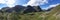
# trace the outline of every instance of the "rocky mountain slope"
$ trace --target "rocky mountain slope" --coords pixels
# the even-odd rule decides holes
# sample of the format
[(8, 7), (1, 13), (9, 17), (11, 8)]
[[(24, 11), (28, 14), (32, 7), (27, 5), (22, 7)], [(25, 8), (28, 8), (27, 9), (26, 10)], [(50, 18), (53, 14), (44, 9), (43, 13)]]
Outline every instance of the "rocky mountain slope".
[(28, 5), (27, 7), (19, 5), (15, 5), (17, 6), (11, 8), (7, 7), (3, 7), (1, 10), (1, 11), (10, 13), (14, 11), (17, 12), (21, 12), (25, 13), (30, 12), (39, 12), (43, 10), (38, 6), (32, 6)]
[[(40, 8), (35, 8), (35, 6), (33, 7), (32, 6), (27, 6), (27, 7), (22, 6), (24, 7), (24, 11), (26, 11), (31, 13), (27, 13), (25, 14), (23, 13), (23, 14), (17, 13), (15, 11), (19, 12), (20, 11), (20, 9), (22, 9), (23, 10), (22, 8), (20, 8), (19, 4), (18, 7), (13, 7), (12, 10), (15, 10), (12, 13), (6, 13), (6, 12), (0, 10), (0, 20), (60, 20), (60, 5), (59, 5), (52, 9), (51, 9), (51, 11), (49, 11), (47, 14), (46, 12), (40, 12), (41, 11)], [(3, 8), (2, 10), (4, 9), (5, 10), (5, 8)], [(16, 10), (17, 8), (18, 10)], [(39, 6), (36, 6), (39, 7)], [(10, 9), (10, 8), (7, 8)], [(29, 7), (27, 8), (27, 7)], [(9, 12), (9, 11), (8, 11)], [(31, 11), (31, 12), (30, 12)]]

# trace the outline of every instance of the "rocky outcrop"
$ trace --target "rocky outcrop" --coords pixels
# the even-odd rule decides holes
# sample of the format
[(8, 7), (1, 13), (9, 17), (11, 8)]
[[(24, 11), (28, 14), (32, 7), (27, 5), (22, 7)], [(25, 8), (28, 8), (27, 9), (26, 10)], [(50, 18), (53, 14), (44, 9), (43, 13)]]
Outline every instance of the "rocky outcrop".
[(32, 6), (28, 5), (26, 10), (24, 10), (24, 13), (33, 12), (39, 12), (43, 10), (39, 7), (41, 6)]
[(33, 6), (34, 9), (38, 12), (42, 11), (43, 10), (39, 7), (41, 6)]
[(37, 11), (31, 6), (29, 4), (24, 11), (23, 13), (35, 12)]
[(27, 13), (32, 12), (39, 12), (43, 10), (39, 7), (41, 6), (32, 6), (28, 5), (27, 7), (19, 5), (15, 5), (17, 6), (11, 8), (7, 7), (2, 8), (1, 10), (9, 13), (14, 12), (12, 11), (19, 12)]
[(12, 8), (17, 12), (19, 12), (25, 9), (25, 7), (20, 5), (16, 5), (16, 6)]

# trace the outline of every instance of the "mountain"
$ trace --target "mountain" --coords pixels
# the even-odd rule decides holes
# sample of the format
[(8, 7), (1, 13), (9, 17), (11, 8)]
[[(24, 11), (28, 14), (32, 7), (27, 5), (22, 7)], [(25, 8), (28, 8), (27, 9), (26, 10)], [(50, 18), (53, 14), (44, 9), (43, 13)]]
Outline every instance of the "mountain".
[(44, 11), (50, 11), (54, 8), (56, 7), (51, 7), (53, 8), (50, 8), (47, 10)]
[[(36, 8), (39, 6), (34, 6), (34, 7), (29, 5), (22, 10), (24, 12), (25, 11), (29, 12), (27, 13), (29, 14), (22, 14), (20, 13), (20, 14), (15, 12), (11, 13), (6, 13), (5, 11), (3, 14), (3, 11), (0, 10), (0, 20), (60, 20), (60, 5), (57, 6), (52, 9), (52, 8), (49, 9), (50, 11), (46, 13), (47, 12), (39, 12), (41, 11), (40, 8)], [(14, 8), (15, 7), (11, 8), (5, 8), (7, 7), (1, 9), (4, 10), (6, 10), (4, 9), (8, 10), (8, 12), (10, 11), (9, 10), (15, 11), (20, 10), (18, 12), (20, 12), (21, 9), (20, 8), (20, 4), (16, 10), (16, 7)], [(31, 11), (32, 12), (34, 13), (29, 13)], [(22, 7), (22, 6), (21, 5), (21, 7)], [(1, 12), (2, 12), (2, 13), (1, 13)]]
[(8, 9), (11, 9), (8, 7), (4, 7), (0, 10), (4, 12)]
[[(59, 5), (54, 8), (48, 13), (47, 14), (48, 16), (44, 19), (47, 20), (52, 20), (50, 19), (55, 20), (60, 20), (60, 5)], [(55, 18), (52, 18), (53, 17)]]
[(37, 12), (36, 11), (32, 6), (28, 5), (24, 11), (23, 13), (33, 12)]
[(28, 5), (26, 9), (25, 8), (24, 13), (33, 12), (39, 12), (43, 10), (39, 7), (41, 6), (32, 6)]
[(5, 7), (1, 9), (3, 12), (7, 12), (10, 13), (14, 11), (18, 13), (18, 12), (21, 13), (21, 12), (24, 13), (35, 12), (39, 12), (43, 10), (39, 7), (41, 6), (32, 6), (28, 5), (27, 7), (19, 5), (15, 5), (17, 6), (11, 7), (13, 8)]
[(33, 6), (34, 9), (38, 12), (42, 11), (43, 10), (39, 7), (41, 6)]
[(25, 6), (17, 5), (14, 7), (12, 8), (17, 12), (24, 10), (26, 7)]

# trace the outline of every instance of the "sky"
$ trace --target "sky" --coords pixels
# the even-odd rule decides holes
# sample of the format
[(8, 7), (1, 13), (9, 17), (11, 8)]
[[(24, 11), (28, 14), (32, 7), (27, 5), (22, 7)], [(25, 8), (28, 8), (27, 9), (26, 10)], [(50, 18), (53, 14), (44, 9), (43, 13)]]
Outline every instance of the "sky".
[(29, 5), (34, 6), (38, 6), (39, 5), (42, 9), (46, 9), (47, 11), (48, 8), (55, 7), (60, 4), (60, 0), (0, 0), (0, 9), (4, 7), (14, 7), (16, 5), (21, 5), (25, 6)]

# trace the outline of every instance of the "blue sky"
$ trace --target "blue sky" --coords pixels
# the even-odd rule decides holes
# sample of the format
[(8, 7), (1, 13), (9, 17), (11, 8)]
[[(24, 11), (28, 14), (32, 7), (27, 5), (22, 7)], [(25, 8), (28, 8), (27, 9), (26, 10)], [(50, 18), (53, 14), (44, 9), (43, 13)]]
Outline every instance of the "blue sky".
[(39, 5), (42, 9), (47, 9), (53, 7), (54, 7), (60, 4), (60, 0), (0, 0), (0, 8), (7, 7), (14, 7), (16, 5), (24, 5), (24, 6), (28, 5), (35, 6)]

